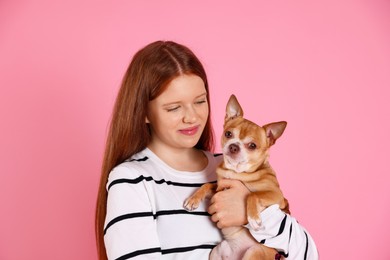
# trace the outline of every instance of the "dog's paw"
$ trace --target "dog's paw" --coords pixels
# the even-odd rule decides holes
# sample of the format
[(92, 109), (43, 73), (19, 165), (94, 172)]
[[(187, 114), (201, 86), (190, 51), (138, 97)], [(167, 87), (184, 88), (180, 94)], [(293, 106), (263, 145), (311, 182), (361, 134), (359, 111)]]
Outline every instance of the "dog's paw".
[(259, 217), (255, 218), (248, 217), (248, 222), (252, 230), (253, 229), (254, 231), (258, 231), (260, 230), (262, 226), (262, 222), (260, 217), (258, 216)]
[(200, 200), (199, 200), (195, 198), (191, 197), (187, 199), (186, 199), (183, 206), (184, 206), (185, 209), (189, 211), (192, 211), (198, 208), (200, 203)]
[(248, 222), (250, 226), (253, 230), (258, 231), (261, 229), (262, 223), (260, 213), (266, 208), (261, 205), (259, 198), (256, 195), (252, 194), (248, 196), (247, 205), (247, 210)]

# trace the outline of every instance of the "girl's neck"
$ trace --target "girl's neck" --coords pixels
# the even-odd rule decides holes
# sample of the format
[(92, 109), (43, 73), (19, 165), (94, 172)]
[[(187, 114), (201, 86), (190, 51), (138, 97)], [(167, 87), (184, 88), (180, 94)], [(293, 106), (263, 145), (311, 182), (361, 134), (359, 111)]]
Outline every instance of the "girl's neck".
[(193, 148), (180, 148), (157, 146), (151, 144), (147, 147), (154, 153), (163, 161), (168, 165), (174, 169), (179, 171), (196, 172), (201, 171), (206, 168), (207, 164), (208, 164), (208, 160), (205, 154), (200, 150)]

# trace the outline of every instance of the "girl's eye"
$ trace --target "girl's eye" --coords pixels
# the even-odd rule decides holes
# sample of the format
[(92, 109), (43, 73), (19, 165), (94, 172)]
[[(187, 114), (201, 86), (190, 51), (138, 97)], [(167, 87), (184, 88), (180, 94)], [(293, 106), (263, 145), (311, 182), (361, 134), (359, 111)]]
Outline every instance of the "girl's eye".
[(248, 146), (249, 149), (252, 150), (256, 149), (257, 147), (255, 143), (250, 143)]
[(177, 110), (181, 107), (179, 106), (176, 107), (168, 108), (167, 109), (168, 112), (172, 112)]
[(201, 104), (206, 103), (206, 100), (202, 100), (194, 102), (197, 104)]
[(230, 131), (226, 131), (225, 133), (225, 137), (228, 138), (232, 138), (233, 136), (232, 132)]

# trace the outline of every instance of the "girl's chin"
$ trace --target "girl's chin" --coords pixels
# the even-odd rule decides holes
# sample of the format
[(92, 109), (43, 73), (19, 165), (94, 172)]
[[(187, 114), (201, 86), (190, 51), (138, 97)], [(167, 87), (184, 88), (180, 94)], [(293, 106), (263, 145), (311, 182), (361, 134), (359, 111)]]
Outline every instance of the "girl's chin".
[(178, 143), (184, 148), (193, 148), (198, 142), (200, 138), (201, 137), (195, 137), (191, 138), (184, 138)]
[(190, 142), (186, 143), (181, 143), (181, 146), (184, 148), (194, 148), (198, 142)]

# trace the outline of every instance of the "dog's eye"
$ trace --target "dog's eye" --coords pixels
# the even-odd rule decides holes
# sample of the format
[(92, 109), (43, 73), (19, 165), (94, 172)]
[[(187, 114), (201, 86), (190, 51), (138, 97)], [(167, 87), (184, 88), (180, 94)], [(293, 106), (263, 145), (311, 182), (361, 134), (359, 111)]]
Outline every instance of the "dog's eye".
[(225, 133), (225, 137), (228, 138), (232, 138), (233, 136), (232, 132), (230, 131), (226, 131)]
[(248, 146), (249, 149), (252, 150), (256, 149), (257, 147), (255, 143), (250, 143)]

